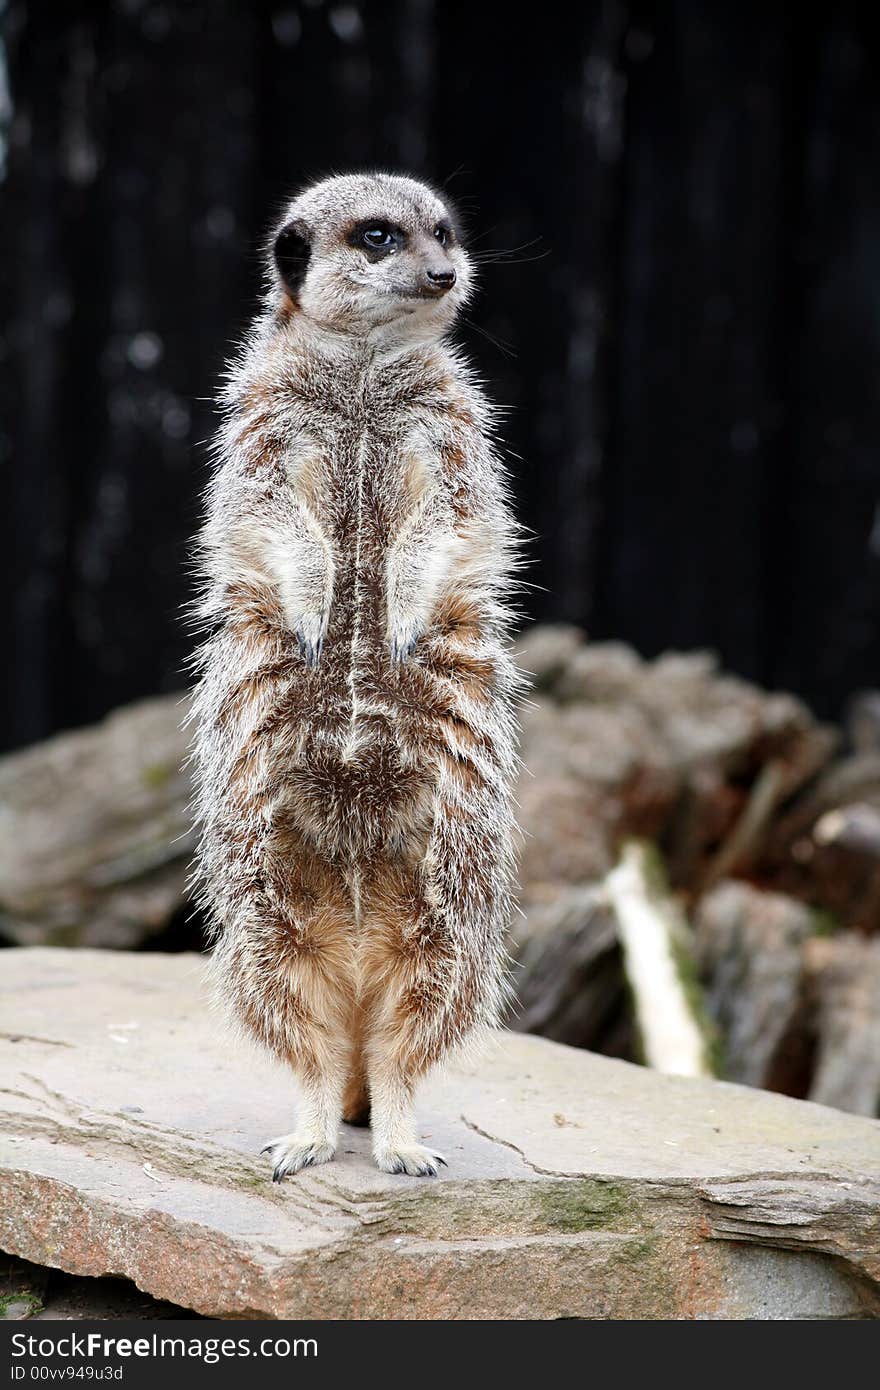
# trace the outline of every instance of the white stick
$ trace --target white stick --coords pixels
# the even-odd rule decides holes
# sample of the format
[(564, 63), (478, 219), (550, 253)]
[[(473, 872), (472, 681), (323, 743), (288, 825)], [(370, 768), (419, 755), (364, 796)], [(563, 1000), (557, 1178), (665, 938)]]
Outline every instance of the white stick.
[(662, 1072), (690, 1076), (711, 1076), (707, 1033), (682, 977), (681, 956), (689, 936), (689, 928), (678, 906), (656, 882), (657, 872), (651, 861), (654, 850), (633, 840), (624, 845), (619, 863), (606, 878), (606, 887), (616, 915), (624, 956), (625, 971), (632, 991), (646, 1064)]

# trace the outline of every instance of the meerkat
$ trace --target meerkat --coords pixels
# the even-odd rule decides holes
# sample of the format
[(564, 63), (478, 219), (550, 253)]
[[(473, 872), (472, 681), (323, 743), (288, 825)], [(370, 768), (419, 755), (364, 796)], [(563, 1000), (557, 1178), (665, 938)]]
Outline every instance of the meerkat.
[(210, 632), (200, 649), (194, 702), (198, 881), (210, 923), (216, 991), (244, 1029), (292, 1069), (300, 1087), (295, 1131), (267, 1144), (276, 1180), (334, 1157), (341, 1121), (371, 1123), (374, 1159), (385, 1172), (435, 1176), (444, 1157), (417, 1141), (413, 1104), (415, 1084), (449, 1052), (498, 1022), (507, 994), (505, 941), (514, 869), (515, 708), (520, 686), (508, 648), (517, 535), (505, 472), (493, 442), (494, 415), (471, 370), (446, 337), (472, 288), (473, 270), (452, 211), (436, 191), (408, 178), (383, 173), (331, 177), (296, 196), (272, 239), (264, 307), (229, 370), (221, 401), (223, 417), (197, 550), (202, 583), (199, 611)]

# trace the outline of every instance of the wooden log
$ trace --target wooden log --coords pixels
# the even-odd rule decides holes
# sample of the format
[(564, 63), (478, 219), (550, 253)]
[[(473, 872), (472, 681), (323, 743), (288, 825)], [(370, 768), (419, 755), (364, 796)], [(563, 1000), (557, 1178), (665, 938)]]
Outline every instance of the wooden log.
[(847, 703), (846, 718), (846, 735), (851, 746), (856, 753), (880, 752), (880, 691), (873, 689), (859, 692)]
[(741, 816), (707, 867), (698, 890), (702, 895), (734, 870), (744, 868), (752, 858), (778, 803), (784, 784), (784, 774), (782, 766), (778, 761), (772, 760), (763, 766), (752, 787)]
[(793, 1072), (800, 1067), (795, 1045), (805, 1015), (803, 947), (816, 928), (813, 913), (803, 904), (780, 894), (763, 892), (744, 882), (729, 880), (720, 883), (701, 900), (695, 916), (696, 956), (705, 986), (706, 1006), (723, 1039), (723, 1075), (727, 1079), (744, 1084), (795, 1090)]
[(809, 1096), (811, 1100), (855, 1113), (873, 1116), (880, 1114), (880, 939), (863, 937), (855, 933), (843, 933), (831, 938), (817, 938), (808, 943), (807, 960), (816, 1000), (816, 1022), (819, 1039), (815, 1073)]
[(857, 803), (836, 808), (820, 817), (813, 829), (813, 839), (820, 846), (834, 846), (839, 849), (874, 860), (880, 860), (880, 808), (867, 803)]
[(623, 1001), (623, 981), (616, 921), (606, 897), (597, 887), (564, 888), (548, 901), (533, 906), (514, 923), (512, 937), (518, 1005), (509, 1022), (518, 1031), (532, 1032), (577, 1046), (595, 1047)]
[(880, 804), (880, 750), (854, 754), (841, 759), (828, 766), (810, 787), (794, 801), (775, 825), (767, 850), (767, 863), (786, 861), (801, 838), (810, 835), (815, 824), (826, 812), (846, 805), (865, 802)]
[(880, 931), (880, 856), (876, 851), (880, 826), (880, 751), (857, 752), (832, 764), (776, 818), (754, 869), (762, 881), (785, 893), (813, 903), (831, 913), (844, 928), (874, 932)]

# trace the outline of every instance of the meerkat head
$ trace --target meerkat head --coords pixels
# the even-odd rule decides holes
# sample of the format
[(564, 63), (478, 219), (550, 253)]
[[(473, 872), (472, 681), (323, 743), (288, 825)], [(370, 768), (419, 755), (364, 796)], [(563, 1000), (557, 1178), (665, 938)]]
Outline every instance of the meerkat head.
[(292, 202), (273, 241), (274, 279), (282, 293), (302, 314), (324, 326), (352, 332), (392, 326), (418, 337), (438, 336), (450, 325), (469, 294), (472, 276), (469, 260), (461, 244), (455, 218), (447, 204), (431, 188), (408, 178), (379, 173), (331, 177), (307, 189)]

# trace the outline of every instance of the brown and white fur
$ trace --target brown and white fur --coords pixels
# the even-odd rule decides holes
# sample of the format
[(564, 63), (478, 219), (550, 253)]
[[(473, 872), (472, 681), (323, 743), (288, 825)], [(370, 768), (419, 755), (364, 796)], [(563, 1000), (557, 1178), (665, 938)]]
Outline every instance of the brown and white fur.
[(372, 173), (332, 178), (306, 189), (290, 206), (274, 241), (266, 305), (229, 373), (199, 555), (203, 589), (200, 613), (212, 631), (200, 652), (194, 715), (200, 889), (213, 926), (216, 990), (247, 1030), (294, 1070), (302, 1090), (296, 1130), (269, 1145), (276, 1180), (334, 1155), (340, 1121), (371, 1122), (376, 1162), (387, 1172), (433, 1176), (442, 1157), (416, 1142), (412, 1100), (415, 1082), (450, 1050), (497, 1022), (506, 995), (505, 940), (513, 869), (511, 787), (514, 772), (517, 681), (506, 644), (516, 535), (503, 472), (491, 442), (492, 413), (462, 357), (443, 340), (471, 286), (471, 267), (446, 206), (432, 190), (407, 178)]

